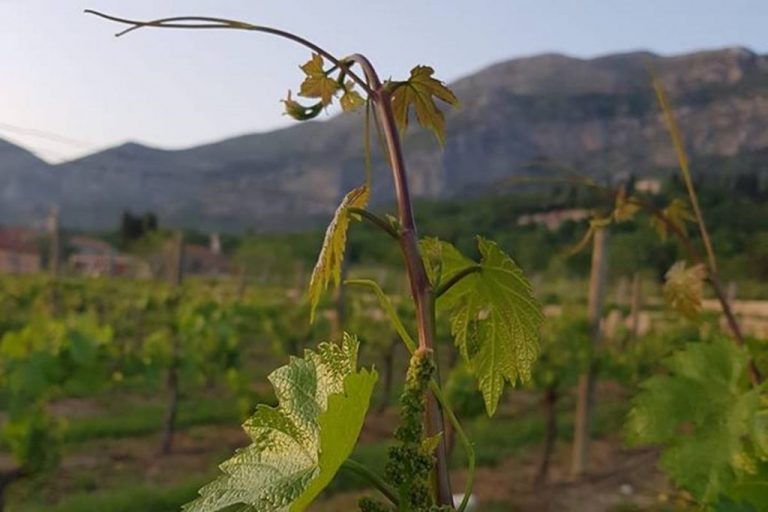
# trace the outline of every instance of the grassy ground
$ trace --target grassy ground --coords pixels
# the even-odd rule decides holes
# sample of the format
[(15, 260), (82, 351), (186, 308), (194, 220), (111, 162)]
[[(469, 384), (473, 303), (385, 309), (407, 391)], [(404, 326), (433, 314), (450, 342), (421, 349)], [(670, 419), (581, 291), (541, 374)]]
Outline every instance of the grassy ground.
[[(141, 388), (127, 393), (80, 397), (55, 403), (56, 416), (65, 417), (64, 450), (61, 467), (53, 473), (14, 484), (9, 490), (7, 509), (12, 512), (81, 512), (102, 511), (171, 512), (193, 498), (201, 484), (215, 476), (218, 464), (247, 441), (240, 427), (240, 411), (236, 398), (224, 389), (186, 389), (179, 408), (179, 433), (172, 456), (158, 456), (165, 397), (160, 393)], [(598, 512), (683, 510), (682, 505), (669, 505), (671, 493), (655, 467), (655, 453), (623, 450), (619, 431), (627, 406), (625, 392), (617, 386), (603, 385), (595, 421), (595, 472), (586, 482), (570, 482), (567, 471), (570, 456), (568, 443), (572, 427), (573, 398), (565, 394), (559, 405), (559, 443), (553, 460), (551, 484), (545, 490), (532, 490), (530, 483), (539, 457), (544, 426), (537, 395), (522, 390), (510, 393), (495, 419), (480, 417), (465, 424), (474, 444), (479, 468), (476, 491), (482, 502), (481, 511)], [(397, 422), (396, 412), (390, 409), (380, 413), (372, 411), (353, 458), (373, 468), (382, 468), (387, 457), (387, 439)], [(360, 492), (368, 492), (363, 482), (343, 472), (331, 484), (322, 501), (311, 509), (317, 512), (353, 511)], [(263, 377), (274, 365), (274, 356), (254, 355), (255, 381), (266, 382)], [(465, 457), (460, 447), (454, 451), (452, 462), (456, 490), (463, 486)], [(585, 287), (564, 280), (551, 290), (552, 294)], [(364, 364), (379, 363), (379, 355), (363, 351)], [(401, 356), (395, 374), (401, 375), (405, 361)], [(650, 309), (660, 313), (663, 307), (654, 303)], [(570, 300), (582, 300), (574, 295)]]
[[(62, 467), (54, 474), (18, 483), (11, 488), (7, 510), (14, 512), (90, 512), (94, 511), (137, 512), (171, 512), (192, 499), (201, 485), (215, 475), (217, 464), (247, 440), (239, 428), (238, 410), (233, 401), (209, 396), (202, 399), (182, 401), (179, 433), (173, 455), (160, 457), (157, 451), (162, 408), (157, 402), (121, 408), (119, 404), (109, 403), (106, 413), (82, 414), (82, 405), (73, 408), (81, 412), (69, 420), (66, 447)], [(498, 480), (515, 479), (526, 490), (529, 486), (530, 476), (521, 477), (518, 473), (530, 474), (537, 461), (539, 448), (544, 432), (536, 396), (528, 392), (513, 392), (497, 418), (491, 420), (481, 417), (467, 424), (468, 433), (476, 442), (476, 453), (479, 467), (478, 494), (486, 497), (481, 510), (536, 510), (523, 503), (523, 508), (515, 508), (499, 487), (511, 489), (515, 486), (497, 484)], [(376, 468), (383, 468), (388, 444), (382, 438), (395, 427), (397, 416), (392, 409), (371, 415), (354, 458)], [(363, 482), (346, 473), (340, 473), (313, 512), (352, 510), (359, 494), (367, 491)], [(599, 405), (594, 432), (612, 450), (619, 450), (617, 433), (626, 405), (613, 389)], [(572, 400), (565, 398), (561, 404), (559, 418), (561, 450), (566, 450), (572, 424), (571, 419)], [(464, 454), (458, 448), (452, 457), (457, 488), (462, 485), (464, 474)], [(568, 464), (562, 453), (555, 460), (553, 474), (558, 475), (558, 464)]]
[(204, 484), (206, 480), (198, 476), (181, 483), (169, 486), (155, 485), (140, 485), (120, 487), (92, 492), (82, 492), (66, 497), (54, 505), (43, 503), (15, 506), (8, 506), (9, 510), (23, 510), (27, 512), (81, 512), (90, 511), (129, 512), (139, 511), (146, 512), (166, 512), (179, 509), (180, 505), (187, 502), (194, 497), (200, 486)]
[[(161, 404), (143, 404), (132, 407), (128, 413), (121, 414), (114, 412), (104, 415), (86, 416), (68, 420), (64, 432), (65, 442), (69, 444), (83, 443), (99, 439), (116, 439), (148, 435), (158, 431), (158, 427), (162, 424), (164, 409)], [(206, 397), (181, 400), (177, 425), (182, 429), (198, 425), (235, 424), (240, 420), (239, 412), (230, 401)]]

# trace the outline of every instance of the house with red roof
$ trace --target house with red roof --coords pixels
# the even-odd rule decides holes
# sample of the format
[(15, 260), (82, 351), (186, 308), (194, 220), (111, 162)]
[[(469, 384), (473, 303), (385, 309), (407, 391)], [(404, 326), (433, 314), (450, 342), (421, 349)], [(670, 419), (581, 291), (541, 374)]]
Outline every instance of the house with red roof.
[(41, 235), (36, 229), (20, 226), (0, 227), (0, 273), (13, 274), (27, 274), (39, 272), (42, 267), (41, 246)]
[(68, 248), (71, 253), (67, 261), (69, 268), (77, 274), (91, 277), (114, 276), (147, 277), (149, 273), (146, 262), (132, 256), (121, 253), (107, 242), (94, 237), (83, 235), (75, 235), (68, 239)]

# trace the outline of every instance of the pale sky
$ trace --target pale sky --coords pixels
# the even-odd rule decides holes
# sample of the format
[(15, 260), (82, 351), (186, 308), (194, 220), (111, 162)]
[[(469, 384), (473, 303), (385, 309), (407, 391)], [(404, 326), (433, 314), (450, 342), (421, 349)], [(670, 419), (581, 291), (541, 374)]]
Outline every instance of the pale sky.
[(384, 77), (405, 77), (413, 64), (432, 64), (440, 78), (450, 81), (502, 59), (553, 51), (584, 57), (645, 48), (663, 54), (738, 45), (768, 54), (768, 0), (387, 0), (318, 0), (0, 0), (0, 137), (22, 145), (51, 161), (60, 161), (131, 140), (163, 148), (180, 148), (251, 132), (264, 131), (289, 124), (279, 101), (290, 87), (295, 90), (302, 77), (297, 66), (309, 58), (309, 52), (289, 42), (258, 34), (222, 31), (185, 31), (146, 29), (117, 40), (111, 35), (121, 27), (81, 13), (87, 7), (119, 15), (146, 19), (179, 15), (205, 15), (235, 18), (291, 30), (307, 37), (340, 56), (359, 51), (369, 56)]

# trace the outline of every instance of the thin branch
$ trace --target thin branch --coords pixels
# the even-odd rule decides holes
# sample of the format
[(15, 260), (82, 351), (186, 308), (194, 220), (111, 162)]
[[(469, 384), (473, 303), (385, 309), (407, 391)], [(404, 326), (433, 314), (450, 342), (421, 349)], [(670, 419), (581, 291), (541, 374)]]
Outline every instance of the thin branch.
[(378, 298), (381, 306), (387, 314), (395, 330), (398, 334), (408, 350), (412, 355), (416, 350), (417, 344), (408, 332), (398, 315), (391, 301), (378, 284), (377, 282), (367, 279), (349, 279), (344, 281), (344, 284), (361, 286), (370, 288)]
[(709, 265), (713, 273), (717, 273), (717, 264), (714, 251), (693, 184), (689, 161), (685, 147), (682, 134), (660, 79), (651, 72), (653, 86), (675, 149), (680, 170), (683, 176), (691, 205), (693, 209), (707, 254)]
[(476, 469), (476, 456), (474, 448), (451, 407), (450, 404), (435, 380), (430, 380), (430, 388), (448, 419), (449, 423), (453, 426), (455, 432), (464, 450), (467, 457), (467, 475), (465, 485), (463, 498), (457, 510), (459, 512), (464, 512), (468, 504), (472, 494)]
[(511, 185), (533, 183), (543, 183), (568, 184), (597, 189), (605, 189), (606, 187), (587, 177), (545, 177), (523, 176), (514, 176), (506, 179), (503, 181)]
[[(738, 346), (745, 346), (744, 338), (739, 324), (720, 283), (715, 252), (699, 203), (697, 194), (693, 183), (689, 160), (685, 147), (683, 137), (665, 90), (661, 81), (651, 70), (652, 84), (662, 111), (665, 121), (677, 155), (678, 163), (696, 219), (700, 234), (707, 254), (708, 264), (708, 279), (714, 291)], [(751, 381), (755, 387), (762, 383), (762, 375), (751, 357), (748, 366)]]
[(474, 273), (482, 271), (482, 265), (471, 265), (458, 271), (446, 281), (437, 287), (434, 292), (436, 298), (438, 298), (444, 294), (464, 278)]
[(361, 477), (377, 489), (395, 506), (399, 506), (399, 498), (393, 489), (378, 475), (369, 469), (364, 465), (350, 458), (343, 462), (341, 467)]
[(345, 62), (350, 62), (358, 64), (363, 71), (373, 90), (376, 91), (380, 89), (382, 84), (375, 69), (369, 60), (363, 54), (354, 54), (344, 58)]
[[(737, 319), (720, 283), (717, 270), (712, 264), (715, 260), (711, 244), (704, 243), (709, 257), (707, 262), (684, 230), (667, 217), (662, 210), (651, 203), (633, 196), (627, 198), (627, 202), (635, 205), (663, 223), (666, 227), (681, 243), (694, 264), (703, 264), (707, 270), (707, 279), (720, 305), (730, 330), (737, 345), (741, 347), (745, 345), (744, 337)], [(572, 183), (579, 184), (592, 188), (610, 197), (616, 195), (614, 191), (587, 178), (583, 180), (578, 179), (566, 180)], [(751, 357), (748, 368), (751, 382), (756, 386), (762, 382), (762, 375)], [(703, 239), (707, 233), (702, 217), (696, 216)], [(695, 190), (689, 188), (693, 193), (695, 197)], [(682, 156), (685, 162), (685, 155), (683, 151)]]
[[(660, 210), (648, 202), (630, 197), (627, 201), (639, 207), (663, 222), (667, 228), (682, 242), (694, 264), (703, 264), (707, 270), (707, 280), (710, 284), (720, 305), (736, 344), (742, 348), (745, 344), (744, 337), (737, 319), (720, 283), (717, 271), (706, 263), (687, 235), (678, 225), (673, 222)], [(762, 381), (762, 376), (753, 358), (749, 358), (748, 369), (752, 384), (756, 386), (760, 385)]]
[(212, 17), (194, 16), (172, 17), (147, 21), (135, 20), (119, 17), (88, 9), (83, 12), (115, 22), (132, 26), (114, 35), (120, 37), (138, 29), (147, 27), (181, 29), (227, 29), (253, 31), (265, 33), (290, 40), (303, 46), (324, 57), (350, 77), (371, 96), (375, 91), (370, 87), (367, 82), (351, 69), (345, 60), (339, 59), (325, 49), (306, 39), (287, 31), (265, 26), (256, 25), (236, 20)]
[(351, 207), (347, 208), (347, 212), (354, 215), (358, 215), (386, 233), (396, 241), (399, 241), (400, 235), (395, 228), (391, 224), (381, 217), (363, 208)]
[(651, 203), (634, 197), (628, 197), (627, 203), (633, 204), (643, 210), (663, 223), (667, 229), (675, 235), (685, 248), (694, 264), (705, 264), (702, 256), (693, 244), (690, 237), (677, 224), (673, 222), (665, 215), (663, 211)]
[[(556, 162), (549, 162), (534, 161), (523, 164), (524, 168), (546, 170), (567, 174), (569, 178), (559, 177), (552, 178), (557, 179), (594, 188), (606, 188), (592, 178), (579, 173), (576, 169), (568, 165)], [(514, 184), (515, 177), (508, 179)], [(544, 180), (548, 178), (539, 178)]]
[(365, 104), (365, 111), (363, 137), (364, 157), (364, 164), (366, 184), (370, 190), (372, 187), (372, 166), (373, 168), (370, 134), (371, 115), (372, 107), (371, 100), (369, 97)]

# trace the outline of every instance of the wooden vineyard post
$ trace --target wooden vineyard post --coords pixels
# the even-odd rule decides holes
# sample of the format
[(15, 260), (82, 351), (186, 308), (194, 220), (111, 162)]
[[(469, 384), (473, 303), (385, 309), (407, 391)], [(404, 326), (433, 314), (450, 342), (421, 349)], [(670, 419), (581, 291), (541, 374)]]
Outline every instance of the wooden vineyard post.
[(47, 228), (49, 236), (49, 271), (52, 277), (58, 276), (60, 269), (60, 256), (61, 250), (60, 246), (61, 242), (60, 237), (59, 211), (58, 207), (52, 207), (49, 212), (47, 220)]
[[(178, 330), (176, 326), (176, 318), (173, 318), (171, 332), (171, 356), (166, 376), (167, 403), (164, 420), (161, 453), (165, 455), (171, 454), (178, 410), (179, 392), (179, 380), (178, 369), (180, 356), (179, 351), (179, 345)], [(175, 288), (180, 287), (183, 281), (184, 271), (184, 244), (182, 232), (176, 232), (172, 244), (172, 252), (170, 260), (169, 277), (170, 284)], [(173, 297), (170, 304), (173, 316), (178, 312), (178, 297)]]
[[(588, 367), (580, 377), (578, 385), (578, 398), (574, 426), (573, 446), (571, 476), (577, 479), (581, 477), (587, 469), (589, 464), (589, 454), (590, 434), (593, 412), (595, 377), (596, 371), (594, 357), (591, 357)], [(596, 347), (601, 337), (600, 324), (604, 293), (607, 262), (606, 247), (608, 235), (606, 229), (596, 229), (593, 239), (593, 247), (589, 285), (588, 308), (588, 320), (590, 324), (592, 349)]]
[(633, 277), (631, 301), (630, 320), (631, 324), (630, 331), (631, 340), (635, 340), (639, 335), (640, 319), (640, 315), (642, 307), (642, 280), (639, 272), (635, 272)]

